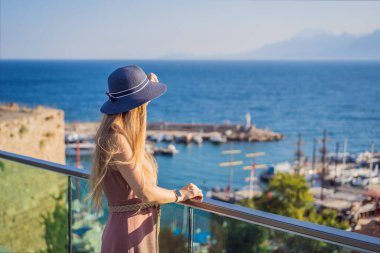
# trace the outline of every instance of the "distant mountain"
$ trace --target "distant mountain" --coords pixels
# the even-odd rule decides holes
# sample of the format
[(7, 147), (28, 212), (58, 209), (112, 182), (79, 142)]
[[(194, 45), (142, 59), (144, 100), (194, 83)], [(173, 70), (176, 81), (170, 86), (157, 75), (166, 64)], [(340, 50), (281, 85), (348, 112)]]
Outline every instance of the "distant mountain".
[(344, 33), (340, 35), (334, 35), (321, 31), (305, 31), (288, 40), (266, 45), (254, 51), (232, 55), (226, 58), (239, 59), (262, 60), (351, 60), (380, 60), (380, 28), (369, 34), (361, 36), (355, 36)]

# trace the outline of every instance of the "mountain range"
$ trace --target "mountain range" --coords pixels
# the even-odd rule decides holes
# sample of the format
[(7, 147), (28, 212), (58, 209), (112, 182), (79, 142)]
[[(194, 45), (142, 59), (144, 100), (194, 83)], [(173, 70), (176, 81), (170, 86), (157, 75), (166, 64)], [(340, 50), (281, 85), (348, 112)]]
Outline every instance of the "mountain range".
[(380, 28), (371, 33), (361, 36), (356, 36), (348, 34), (335, 35), (324, 32), (310, 33), (306, 31), (288, 40), (266, 45), (256, 50), (231, 56), (232, 58), (247, 59), (254, 59), (273, 60), (277, 59), (294, 60), (308, 60), (306, 59), (321, 60), (380, 60)]
[(184, 54), (169, 54), (161, 58), (184, 59), (215, 59), (238, 60), (380, 60), (380, 28), (371, 33), (359, 36), (344, 33), (339, 35), (335, 35), (324, 31), (306, 30), (287, 40), (277, 42), (265, 45), (255, 50), (247, 52), (242, 52), (237, 54), (219, 55), (203, 57), (201, 56), (188, 56)]

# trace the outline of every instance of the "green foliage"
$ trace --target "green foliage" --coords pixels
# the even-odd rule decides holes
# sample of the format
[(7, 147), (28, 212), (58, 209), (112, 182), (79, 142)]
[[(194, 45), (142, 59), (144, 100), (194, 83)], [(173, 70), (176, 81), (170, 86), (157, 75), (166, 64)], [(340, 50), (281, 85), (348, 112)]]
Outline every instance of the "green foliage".
[(318, 213), (316, 212), (315, 208), (312, 208), (308, 216), (308, 221), (322, 225), (333, 227), (341, 229), (346, 229), (350, 226), (348, 221), (339, 221), (337, 218), (337, 211), (332, 209), (324, 209), (322, 212)]
[(265, 252), (263, 245), (263, 243), (266, 239), (266, 233), (265, 233), (267, 229), (248, 223), (242, 221), (219, 216), (212, 213), (210, 218), (211, 240), (211, 246), (209, 249), (209, 253), (226, 252), (248, 252)]
[[(271, 181), (267, 190), (263, 192), (262, 196), (251, 200), (243, 201), (239, 204), (252, 208), (254, 207), (260, 210), (298, 219), (312, 222), (323, 225), (344, 229), (348, 228), (349, 225), (347, 221), (339, 221), (335, 210), (326, 209), (318, 213), (313, 204), (313, 197), (308, 191), (307, 183), (304, 177), (299, 175), (292, 175), (288, 173), (277, 173)], [(332, 253), (339, 252), (340, 247), (332, 244), (280, 231), (270, 230), (264, 238), (262, 236), (263, 244), (268, 243), (275, 246), (275, 252), (303, 253), (307, 253), (311, 252), (316, 253)]]
[(308, 221), (319, 224), (342, 229), (345, 229), (349, 227), (348, 221), (339, 221), (337, 218), (337, 213), (335, 210), (325, 209), (322, 212), (318, 213), (312, 204), (313, 202), (313, 198), (311, 194), (309, 194), (306, 179), (300, 175), (294, 175), (287, 173), (277, 173), (270, 182), (269, 187), (263, 194), (262, 196), (254, 200), (254, 205), (260, 210), (261, 210), (285, 216)]
[(165, 253), (169, 253), (186, 252), (187, 250), (187, 240), (183, 234), (175, 235), (173, 233), (169, 227), (164, 227), (166, 228), (161, 228), (159, 234), (159, 252)]
[(272, 179), (267, 190), (263, 192), (263, 195), (255, 200), (255, 204), (258, 209), (269, 212), (274, 213), (281, 215), (298, 219), (303, 221), (305, 214), (306, 210), (310, 208), (312, 204), (313, 200), (312, 196), (308, 191), (307, 181), (303, 176), (299, 175), (292, 175), (288, 173), (277, 173)]
[(65, 192), (63, 192), (57, 197), (52, 197), (56, 200), (55, 207), (53, 212), (42, 215), (43, 221), (45, 228), (45, 240), (47, 248), (40, 252), (47, 253), (66, 253), (68, 246), (67, 244), (68, 240), (68, 213), (67, 209), (65, 205), (62, 201), (65, 195)]
[[(285, 232), (258, 226), (237, 220), (219, 216), (211, 213), (210, 218), (211, 245), (209, 249), (209, 253), (230, 252), (262, 252), (291, 253), (337, 253), (342, 251), (341, 247), (328, 243)], [(246, 199), (239, 203), (241, 205), (285, 216), (343, 229), (348, 228), (348, 221), (338, 221), (336, 211), (326, 209), (318, 213), (313, 204), (313, 198), (309, 191), (306, 180), (303, 176), (284, 173), (278, 173), (272, 179), (267, 190), (263, 192), (261, 197), (250, 199)]]
[(252, 198), (245, 198), (246, 199), (242, 199), (240, 202), (236, 203), (238, 204), (245, 207), (252, 208), (252, 209), (256, 208), (254, 199)]
[(292, 234), (279, 231), (275, 231), (272, 236), (272, 241), (281, 246), (277, 249), (276, 253), (336, 253), (341, 252), (341, 247), (339, 246), (316, 240)]

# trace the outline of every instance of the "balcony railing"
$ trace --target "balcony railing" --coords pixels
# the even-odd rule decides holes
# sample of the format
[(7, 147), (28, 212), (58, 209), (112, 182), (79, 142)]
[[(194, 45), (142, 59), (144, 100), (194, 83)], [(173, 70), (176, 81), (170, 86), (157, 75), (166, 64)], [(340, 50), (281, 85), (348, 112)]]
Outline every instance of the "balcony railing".
[[(316, 224), (244, 207), (205, 198), (202, 203), (188, 201), (184, 203), (162, 205), (160, 243), (161, 247), (176, 247), (184, 252), (310, 252), (380, 252), (380, 239), (356, 233)], [(74, 243), (76, 252), (84, 252), (90, 247), (81, 237), (95, 219), (85, 221), (79, 217), (83, 210), (91, 208), (77, 207), (78, 202), (74, 202), (73, 191), (80, 200), (79, 185), (86, 185), (89, 175), (88, 171), (64, 165), (7, 152), (0, 150), (0, 193), (7, 196), (0, 210), (0, 233), (0, 253), (2, 248), (16, 252), (25, 246), (24, 252), (35, 252), (37, 247), (45, 249), (53, 246), (48, 242), (50, 234), (55, 232), (53, 225), (60, 210), (56, 208), (51, 217), (44, 213), (47, 209), (52, 210), (52, 207), (39, 209), (46, 202), (33, 203), (43, 199), (40, 195), (46, 191), (46, 196), (57, 195), (60, 189), (68, 192), (65, 202), (67, 207), (65, 233), (67, 228), (67, 240), (64, 244), (68, 252), (72, 252)], [(36, 226), (43, 224), (44, 228), (42, 235), (46, 241), (32, 238), (41, 236), (41, 232), (36, 229), (36, 234), (28, 232), (28, 225), (29, 220), (19, 216), (18, 213), (31, 214), (36, 211), (42, 219)], [(93, 237), (94, 244), (100, 243), (101, 229)], [(176, 236), (178, 245), (168, 242), (174, 242), (170, 236)], [(99, 251), (99, 245), (92, 247), (91, 251)], [(18, 237), (25, 238), (22, 242), (18, 242)], [(58, 229), (56, 233), (62, 233), (62, 229)], [(169, 233), (165, 233), (162, 229), (168, 229)], [(77, 228), (75, 222), (80, 222)], [(83, 247), (82, 251), (77, 248)], [(25, 225), (20, 226), (20, 222)], [(29, 239), (32, 243), (28, 244)]]

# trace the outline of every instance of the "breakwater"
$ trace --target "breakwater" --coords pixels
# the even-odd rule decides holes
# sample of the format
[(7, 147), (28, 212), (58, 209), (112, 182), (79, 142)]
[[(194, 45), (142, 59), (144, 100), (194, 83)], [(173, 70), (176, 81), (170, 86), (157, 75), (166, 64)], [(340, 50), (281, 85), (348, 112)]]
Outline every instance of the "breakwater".
[[(164, 135), (163, 139), (166, 140), (181, 141), (186, 142), (190, 141), (194, 138), (202, 138), (202, 140), (218, 141), (222, 142), (229, 141), (254, 141), (258, 142), (277, 141), (284, 139), (284, 135), (267, 129), (256, 128), (254, 125), (232, 124), (215, 124), (193, 123), (154, 122), (150, 122), (147, 127), (147, 137), (156, 140), (160, 138), (160, 135)], [(93, 139), (99, 124), (98, 122), (74, 122), (65, 124), (65, 130), (67, 135), (71, 134), (75, 132), (83, 139)]]

